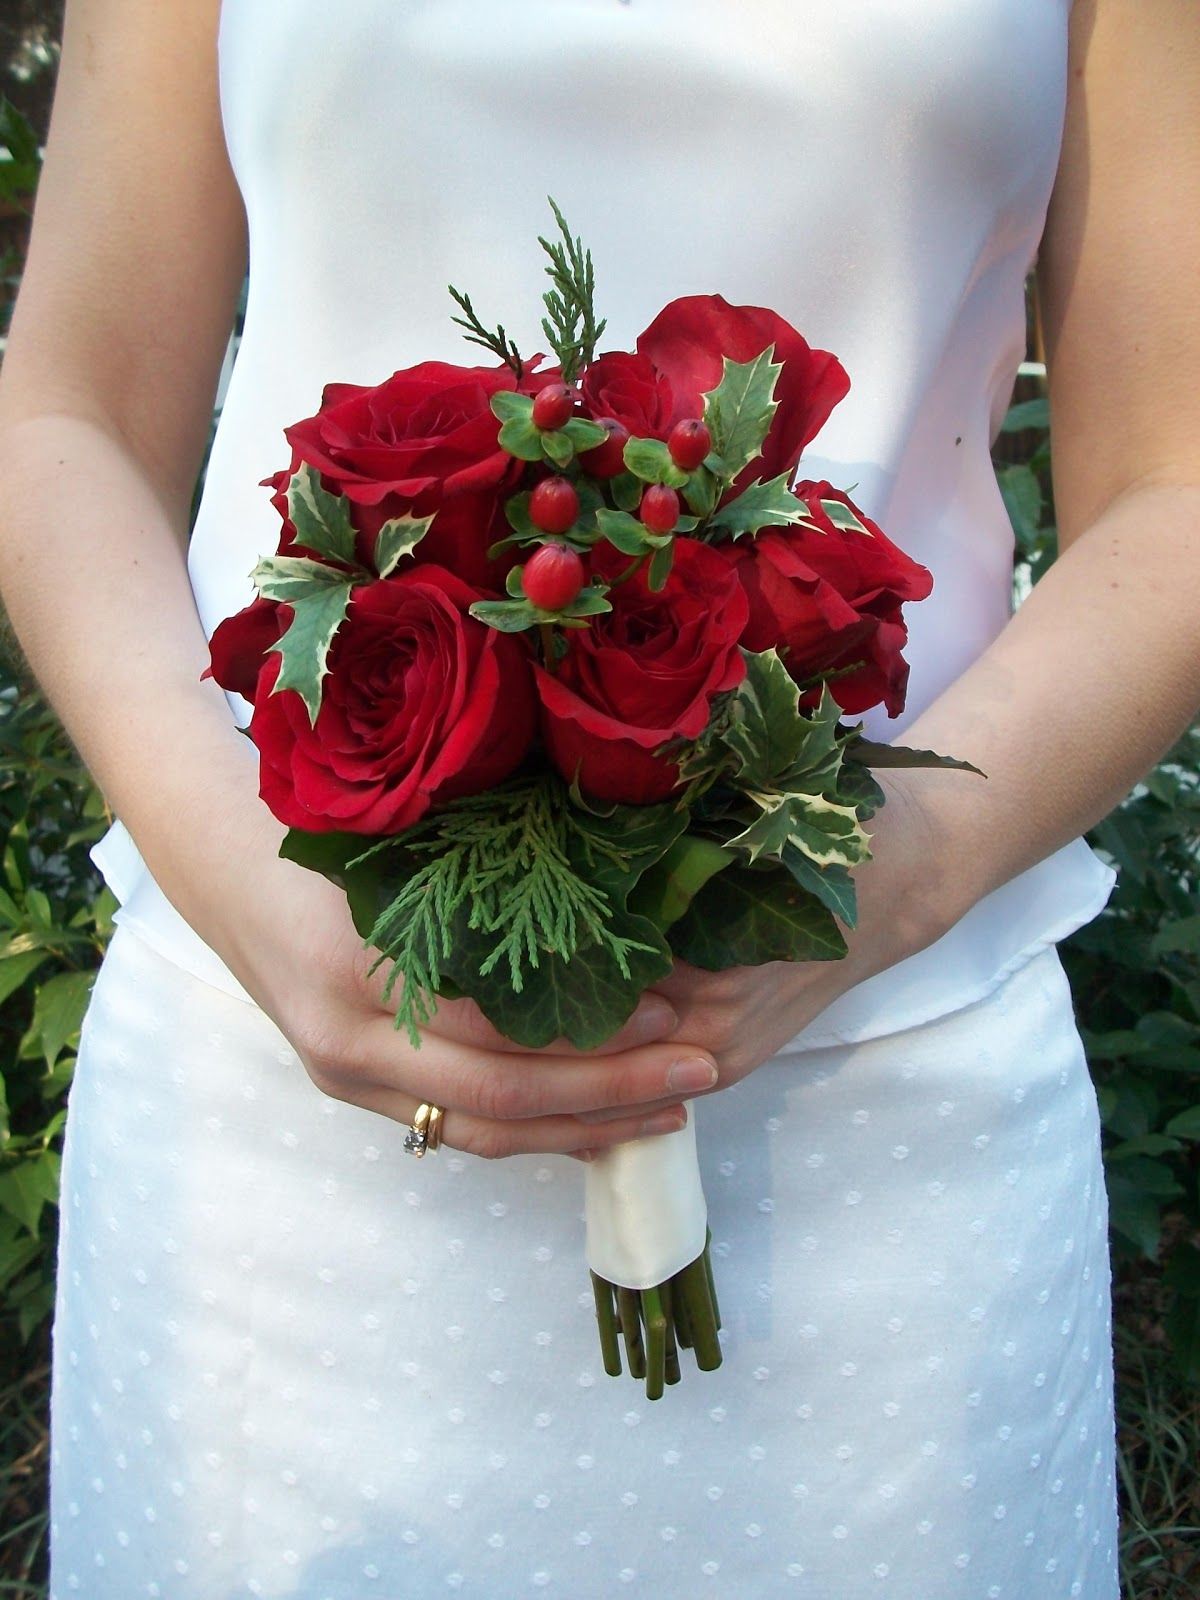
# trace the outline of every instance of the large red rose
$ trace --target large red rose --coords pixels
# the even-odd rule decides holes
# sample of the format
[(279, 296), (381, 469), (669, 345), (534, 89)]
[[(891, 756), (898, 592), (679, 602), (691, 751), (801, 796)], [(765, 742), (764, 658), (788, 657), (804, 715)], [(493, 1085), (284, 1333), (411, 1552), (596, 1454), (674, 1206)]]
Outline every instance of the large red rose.
[[(613, 611), (591, 619), (588, 629), (570, 633), (570, 649), (555, 674), (536, 668), (544, 745), (552, 763), (567, 780), (577, 778), (584, 793), (601, 800), (643, 805), (665, 799), (679, 783), (678, 767), (656, 750), (674, 738), (696, 739), (707, 724), (712, 698), (742, 681), (746, 666), (737, 644), (748, 617), (747, 601), (728, 565), (713, 550), (695, 541), (679, 540), (671, 576), (661, 593), (650, 592), (641, 573), (609, 591)], [(593, 572), (610, 579), (628, 562), (602, 545), (593, 559)]]
[[(213, 674), (223, 686), (250, 696), (255, 704), (249, 731), (260, 752), (261, 795), (283, 823), (313, 832), (335, 830), (384, 835), (407, 828), (433, 807), (502, 782), (525, 757), (535, 730), (536, 708), (528, 651), (524, 642), (486, 627), (467, 614), (479, 593), (442, 567), (421, 564), (354, 590), (346, 618), (334, 639), (315, 726), (297, 692), (272, 692), (281, 666), (279, 653), (270, 650), (291, 609), (272, 625), (260, 601), (220, 626), (212, 641)], [(255, 650), (259, 652), (258, 675), (252, 679)]]
[[(901, 550), (843, 494), (822, 481), (797, 484), (796, 493), (822, 531), (796, 526), (764, 529), (757, 536), (713, 547), (736, 573), (748, 597), (750, 615), (741, 643), (752, 652), (778, 648), (792, 677), (800, 683), (831, 672), (847, 672), (830, 682), (830, 691), (844, 710), (854, 715), (882, 703), (892, 717), (903, 709), (909, 669), (901, 654), (908, 637), (900, 609), (903, 602), (924, 599), (933, 587), (930, 573)], [(854, 511), (867, 533), (837, 527), (820, 502), (833, 500)]]
[(588, 366), (581, 381), (581, 394), (586, 412), (595, 419), (612, 418), (619, 422), (635, 437), (666, 439), (673, 419), (673, 398), (669, 383), (658, 375), (647, 356), (624, 352), (603, 354)]
[[(385, 521), (405, 513), (436, 516), (420, 550), (422, 560), (444, 564), (470, 583), (493, 586), (498, 577), (485, 552), (493, 541), (509, 532), (499, 508), (499, 497), (513, 489), (523, 467), (498, 446), (500, 423), (490, 410), (491, 395), (517, 386), (509, 368), (467, 368), (431, 361), (400, 371), (378, 386), (328, 385), (318, 413), (285, 430), (293, 452), (290, 468), (269, 480), (276, 491), (274, 503), (287, 524), (286, 490), (292, 474), (302, 462), (320, 471), (325, 487), (348, 498), (360, 537), (360, 557), (369, 563), (377, 531)], [(288, 524), (282, 548), (290, 548), (295, 534)]]
[(658, 376), (669, 384), (674, 403), (673, 421), (702, 415), (702, 396), (716, 388), (722, 379), (723, 357), (745, 364), (774, 344), (776, 361), (784, 363), (775, 391), (778, 406), (758, 461), (753, 461), (739, 480), (739, 487), (758, 478), (767, 479), (794, 471), (802, 452), (849, 389), (849, 379), (835, 355), (811, 348), (798, 332), (772, 310), (751, 306), (731, 306), (720, 295), (684, 297), (669, 303), (637, 340), (637, 351), (649, 358)]

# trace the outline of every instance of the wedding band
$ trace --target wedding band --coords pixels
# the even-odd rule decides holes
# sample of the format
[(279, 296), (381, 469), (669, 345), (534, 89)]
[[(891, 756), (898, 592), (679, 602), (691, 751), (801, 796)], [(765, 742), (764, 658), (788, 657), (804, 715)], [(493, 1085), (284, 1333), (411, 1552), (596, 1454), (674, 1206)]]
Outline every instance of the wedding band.
[(442, 1140), (443, 1119), (444, 1115), (443, 1109), (436, 1105), (430, 1104), (429, 1109), (429, 1117), (426, 1129), (426, 1150), (431, 1153), (436, 1152), (440, 1147)]
[(419, 1106), (410, 1127), (405, 1134), (402, 1149), (419, 1159), (423, 1158), (427, 1151), (436, 1151), (441, 1143), (443, 1109), (431, 1103), (423, 1102)]

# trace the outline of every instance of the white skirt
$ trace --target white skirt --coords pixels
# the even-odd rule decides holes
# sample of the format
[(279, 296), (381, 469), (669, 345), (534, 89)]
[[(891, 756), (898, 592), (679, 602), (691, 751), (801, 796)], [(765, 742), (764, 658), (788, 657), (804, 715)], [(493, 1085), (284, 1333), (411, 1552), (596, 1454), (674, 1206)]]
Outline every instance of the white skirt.
[(654, 1404), (631, 1378), (606, 1378), (599, 1357), (582, 1245), (582, 1168), (563, 1158), (520, 1158), (488, 1165), (446, 1149), (418, 1164), (402, 1152), (402, 1128), (320, 1095), (275, 1027), (255, 1008), (190, 976), (120, 929), (99, 976), (72, 1095), (65, 1163), (53, 1402), (52, 1600), (406, 1599), (460, 1591), (487, 1600), (530, 1595), (800, 1597), (810, 1600), (1117, 1600), (1107, 1222), (1096, 1110), (1062, 972), (1053, 951), (1035, 956), (987, 999), (924, 1026), (862, 1044), (782, 1054), (739, 1085), (695, 1106), (724, 1324), (725, 1365), (710, 1375), (691, 1369)]

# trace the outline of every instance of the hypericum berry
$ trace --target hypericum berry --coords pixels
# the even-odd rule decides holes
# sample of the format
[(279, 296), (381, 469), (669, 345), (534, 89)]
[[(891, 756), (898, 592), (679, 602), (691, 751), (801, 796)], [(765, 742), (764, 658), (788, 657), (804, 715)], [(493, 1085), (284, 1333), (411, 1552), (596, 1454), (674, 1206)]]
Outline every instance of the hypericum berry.
[(527, 599), (540, 608), (551, 611), (560, 611), (576, 599), (584, 585), (584, 567), (580, 555), (569, 546), (555, 543), (541, 546), (533, 555), (525, 566), (523, 574), (523, 587)]
[(700, 418), (691, 418), (680, 421), (672, 429), (667, 440), (668, 450), (675, 465), (683, 471), (692, 472), (701, 465), (712, 448), (712, 437), (708, 427)]
[(608, 436), (605, 442), (581, 453), (579, 457), (580, 465), (594, 477), (602, 479), (612, 478), (625, 470), (623, 454), (625, 445), (629, 437), (629, 431), (616, 418), (597, 418), (598, 424), (606, 429)]
[(566, 385), (560, 382), (547, 384), (539, 390), (534, 399), (531, 414), (533, 423), (537, 428), (547, 431), (556, 431), (562, 429), (573, 413), (575, 397), (571, 389)]
[(665, 485), (653, 484), (647, 487), (640, 502), (639, 513), (642, 522), (654, 534), (668, 534), (674, 529), (680, 513), (680, 501), (675, 490)]
[(532, 491), (529, 504), (529, 513), (532, 523), (539, 531), (550, 534), (563, 534), (575, 523), (579, 509), (579, 496), (574, 486), (566, 477), (550, 476), (539, 482)]

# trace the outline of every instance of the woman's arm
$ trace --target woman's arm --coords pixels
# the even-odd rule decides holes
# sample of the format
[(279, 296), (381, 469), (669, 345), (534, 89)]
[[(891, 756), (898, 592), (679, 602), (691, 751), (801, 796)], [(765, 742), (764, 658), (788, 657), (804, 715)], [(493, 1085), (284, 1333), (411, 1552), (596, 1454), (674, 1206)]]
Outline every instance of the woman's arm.
[(680, 1125), (679, 1095), (704, 1085), (669, 1076), (681, 1056), (704, 1059), (704, 1053), (658, 1042), (674, 1018), (666, 1001), (650, 997), (602, 1059), (507, 1051), (471, 1005), (446, 1005), (418, 1055), (394, 1032), (339, 890), (276, 857), (282, 830), (257, 797), (257, 763), (214, 684), (199, 681), (208, 656), (184, 566), (188, 510), (246, 253), (244, 218), (220, 130), (216, 68), (217, 0), (74, 0), (69, 7), (59, 87), (27, 269), (0, 387), (0, 581), (14, 625), (33, 666), (109, 801), (127, 825), (164, 892), (295, 1043), (314, 1080), (329, 1093), (407, 1122), (426, 1096), (446, 1106), (445, 1140), (487, 1154), (596, 1147), (645, 1131), (648, 1101), (667, 1106), (649, 1132)]
[(1047, 332), (1061, 556), (990, 649), (905, 732), (904, 742), (968, 758), (989, 775), (986, 783), (954, 772), (888, 774), (889, 803), (875, 821), (875, 859), (860, 875), (860, 924), (845, 962), (795, 968), (743, 969), (709, 978), (684, 969), (662, 987), (680, 1011), (679, 1036), (704, 1039), (716, 1052), (725, 1082), (760, 1063), (847, 987), (934, 941), (980, 898), (1086, 829), (1106, 813), (1188, 725), (1200, 701), (1200, 327), (1197, 290), (1200, 230), (1200, 16), (1193, 0), (1074, 0), (1066, 138), (1039, 270)]

